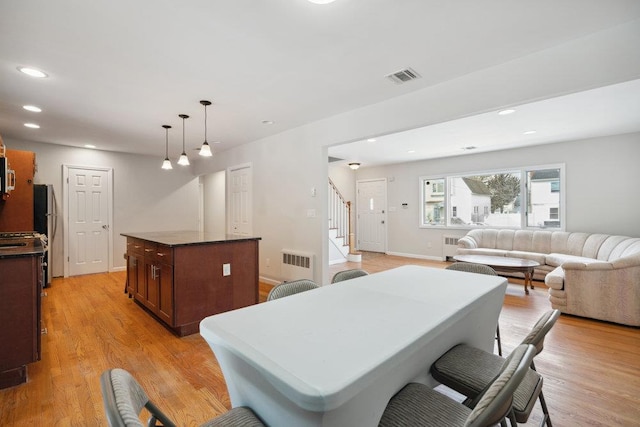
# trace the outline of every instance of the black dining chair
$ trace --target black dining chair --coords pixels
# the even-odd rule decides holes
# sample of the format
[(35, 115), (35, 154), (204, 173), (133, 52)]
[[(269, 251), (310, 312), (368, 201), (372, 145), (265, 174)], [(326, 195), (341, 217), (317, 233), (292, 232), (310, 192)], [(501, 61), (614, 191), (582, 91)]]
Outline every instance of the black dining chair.
[(303, 292), (314, 289), (319, 288), (319, 287), (314, 281), (307, 279), (301, 279), (299, 280), (284, 282), (279, 284), (272, 288), (267, 297), (267, 301), (273, 300)]
[[(153, 403), (139, 384), (128, 371), (118, 368), (105, 370), (100, 378), (102, 395), (107, 421), (109, 427), (145, 427), (139, 417), (144, 407), (151, 415), (146, 424), (147, 427), (163, 426), (168, 427), (173, 427), (177, 425)], [(251, 409), (246, 407), (238, 407), (200, 425), (203, 427), (265, 427), (264, 425)]]
[(528, 371), (536, 351), (534, 346), (524, 344), (517, 347), (501, 365), (500, 369), (495, 378), (469, 407), (439, 392), (424, 384), (410, 383), (393, 396), (386, 408), (379, 423), (379, 427), (401, 427), (410, 426), (485, 427), (497, 424), (506, 425), (505, 418), (509, 418), (513, 427), (515, 423), (512, 411), (513, 394)]
[(332, 284), (335, 283), (356, 278), (359, 277), (368, 275), (367, 271), (360, 269), (349, 269), (351, 270), (346, 270), (338, 272), (334, 275), (331, 281)]
[[(470, 400), (476, 398), (486, 387), (500, 370), (504, 361), (502, 357), (465, 344), (460, 344), (449, 350), (432, 365), (431, 372), (433, 378), (448, 387), (464, 395)], [(530, 368), (521, 384), (514, 393), (514, 412), (517, 423), (526, 423), (536, 402), (539, 399), (543, 412), (543, 419), (541, 424), (552, 426), (548, 410), (542, 390), (543, 378), (535, 369), (535, 365), (532, 359)], [(550, 310), (543, 314), (520, 344), (533, 345), (538, 355), (544, 348), (544, 339), (555, 323), (560, 315), (560, 310)]]

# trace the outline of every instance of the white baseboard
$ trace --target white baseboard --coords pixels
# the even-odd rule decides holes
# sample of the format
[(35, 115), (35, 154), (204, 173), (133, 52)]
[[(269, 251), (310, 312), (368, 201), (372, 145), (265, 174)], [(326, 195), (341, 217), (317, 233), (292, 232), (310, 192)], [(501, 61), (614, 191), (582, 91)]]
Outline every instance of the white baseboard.
[(386, 252), (387, 255), (399, 256), (404, 257), (411, 258), (428, 260), (437, 261), (445, 261), (442, 257), (434, 256), (430, 256), (414, 254), (405, 253), (391, 252)]
[(270, 278), (263, 276), (259, 276), (259, 281), (265, 283), (272, 285), (274, 285), (274, 286), (279, 284), (283, 282)]

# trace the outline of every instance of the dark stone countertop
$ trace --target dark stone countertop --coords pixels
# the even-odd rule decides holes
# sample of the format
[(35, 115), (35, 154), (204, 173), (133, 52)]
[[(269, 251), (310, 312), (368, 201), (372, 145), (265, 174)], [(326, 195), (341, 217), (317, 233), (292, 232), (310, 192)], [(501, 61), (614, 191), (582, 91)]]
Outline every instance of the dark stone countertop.
[(203, 244), (224, 243), (251, 240), (261, 240), (260, 237), (227, 234), (209, 233), (194, 231), (165, 231), (163, 232), (143, 232), (121, 233), (122, 236), (129, 237), (152, 242), (172, 247), (176, 246), (199, 245)]
[(22, 257), (27, 256), (41, 255), (44, 254), (45, 250), (41, 240), (37, 238), (10, 238), (6, 239), (0, 239), (0, 258)]

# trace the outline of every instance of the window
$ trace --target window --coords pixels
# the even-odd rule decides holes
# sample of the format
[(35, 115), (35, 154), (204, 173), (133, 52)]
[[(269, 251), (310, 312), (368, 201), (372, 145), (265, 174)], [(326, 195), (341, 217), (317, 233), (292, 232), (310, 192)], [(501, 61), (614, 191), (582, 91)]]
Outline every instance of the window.
[(430, 180), (423, 180), (423, 208), (422, 223), (426, 225), (445, 225), (445, 220), (446, 218), (444, 213), (445, 206), (444, 202), (445, 198), (444, 188), (445, 189), (445, 179), (432, 179)]
[(459, 227), (476, 227), (480, 226), (516, 228), (561, 228), (564, 213), (561, 209), (563, 190), (563, 165), (538, 167), (435, 177), (421, 177), (422, 199), (422, 226)]
[(544, 169), (530, 170), (526, 172), (527, 180), (527, 227), (553, 228), (560, 228), (561, 223), (560, 216), (560, 182), (561, 168)]

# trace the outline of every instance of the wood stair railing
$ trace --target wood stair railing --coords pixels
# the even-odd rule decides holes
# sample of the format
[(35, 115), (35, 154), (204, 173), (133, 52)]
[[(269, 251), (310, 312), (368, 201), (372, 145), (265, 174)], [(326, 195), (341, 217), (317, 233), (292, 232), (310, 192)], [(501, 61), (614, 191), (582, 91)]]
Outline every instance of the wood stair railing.
[(342, 237), (344, 239), (348, 239), (349, 253), (355, 253), (354, 240), (354, 236), (351, 230), (351, 201), (346, 201), (331, 179), (329, 179), (329, 202), (329, 229), (336, 229), (338, 237)]

